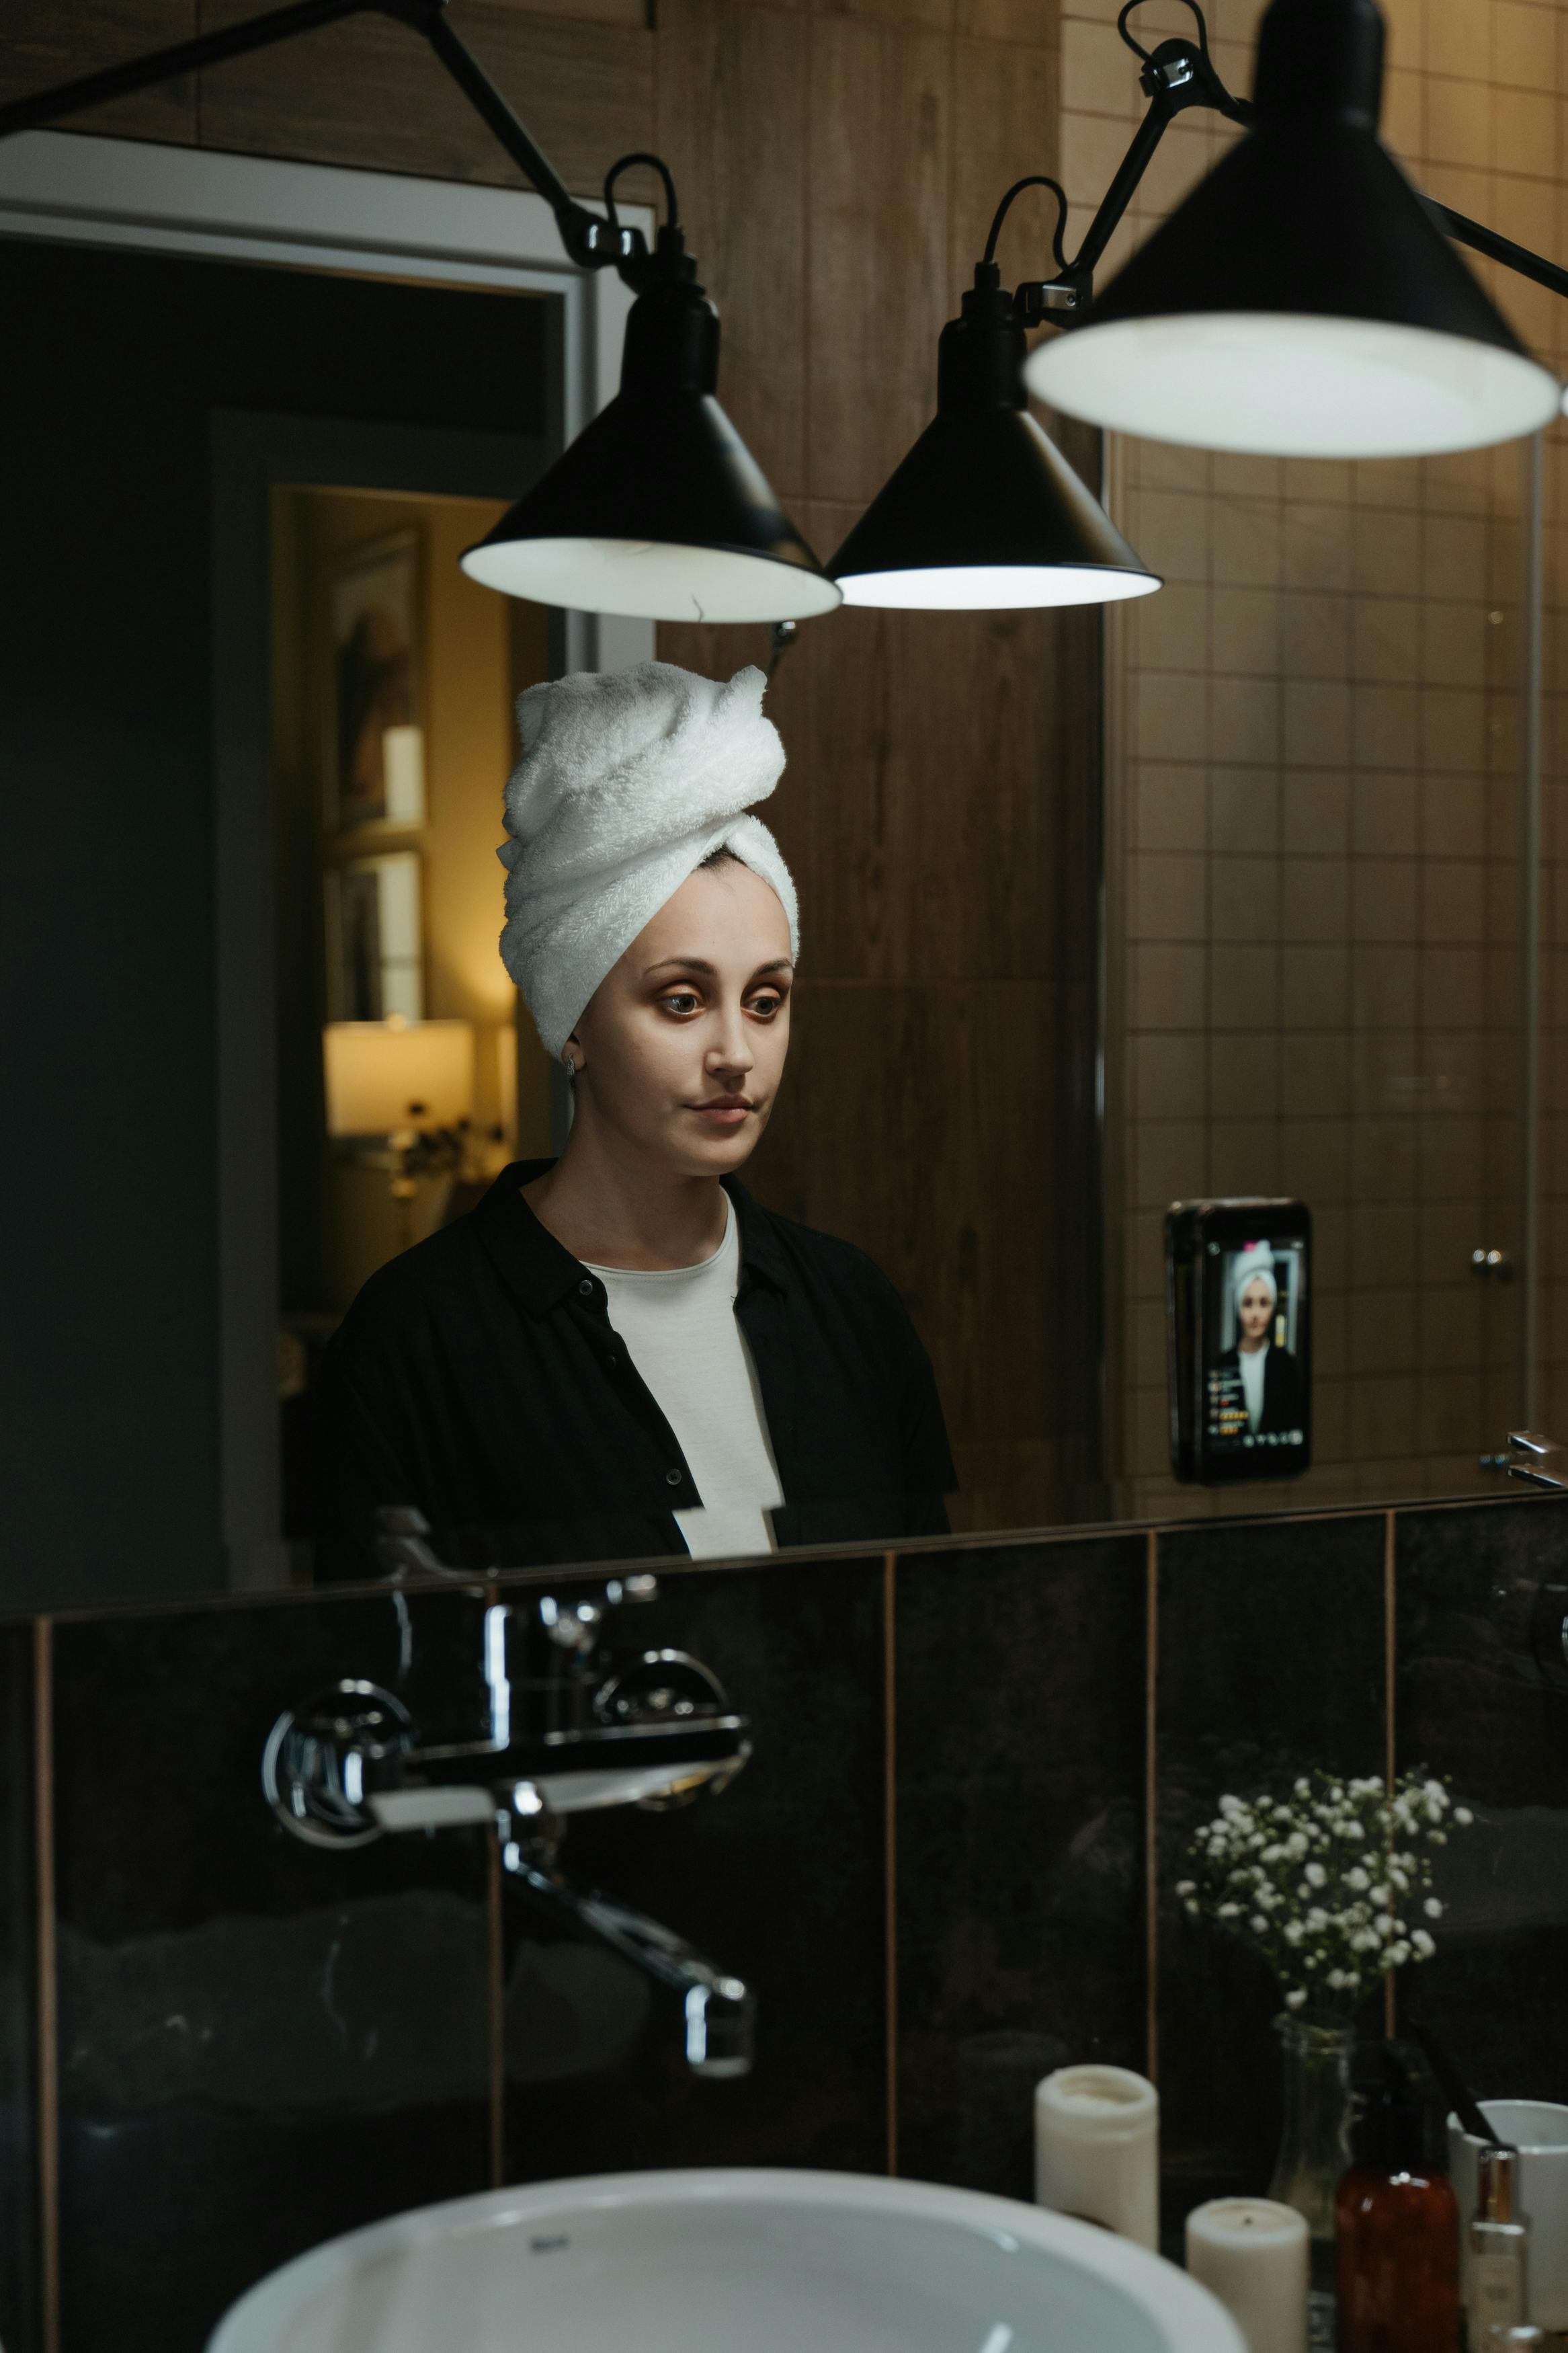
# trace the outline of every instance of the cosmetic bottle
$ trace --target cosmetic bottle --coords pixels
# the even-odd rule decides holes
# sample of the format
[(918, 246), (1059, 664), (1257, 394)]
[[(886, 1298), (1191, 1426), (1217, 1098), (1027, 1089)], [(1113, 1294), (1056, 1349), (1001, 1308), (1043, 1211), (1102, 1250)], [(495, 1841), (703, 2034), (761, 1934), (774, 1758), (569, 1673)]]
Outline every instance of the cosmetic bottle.
[(1339, 2183), (1335, 2200), (1337, 2353), (1460, 2353), (1459, 2207), (1447, 2178), (1426, 2161), (1426, 2135), (1425, 2113), (1396, 2052), (1384, 2045), (1379, 2073), (1355, 2129), (1355, 2162)]
[(1489, 2147), (1479, 2152), (1479, 2209), (1468, 2228), (1469, 2265), (1470, 2338), (1474, 2353), (1484, 2353), (1491, 2328), (1514, 2329), (1526, 2323), (1526, 2286), (1527, 2219), (1518, 2212), (1518, 2152), (1510, 2147)]

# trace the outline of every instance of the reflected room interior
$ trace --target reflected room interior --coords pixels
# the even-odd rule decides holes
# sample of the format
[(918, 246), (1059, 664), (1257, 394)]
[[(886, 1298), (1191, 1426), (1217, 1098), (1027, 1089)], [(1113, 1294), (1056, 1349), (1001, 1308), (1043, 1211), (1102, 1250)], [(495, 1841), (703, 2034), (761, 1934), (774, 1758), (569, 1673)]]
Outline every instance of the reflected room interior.
[(831, 8), (750, 0), (315, 0), (303, 13), (68, 5), (0, 29), (5, 967), (27, 1182), (10, 1253), (0, 1591), (0, 2345), (6, 2353), (468, 2353), (794, 2345), (990, 2353), (1490, 2353), (1567, 2344), (1568, 1348), (1562, 1038), (1568, 30), (1555, 0), (998, 0)]

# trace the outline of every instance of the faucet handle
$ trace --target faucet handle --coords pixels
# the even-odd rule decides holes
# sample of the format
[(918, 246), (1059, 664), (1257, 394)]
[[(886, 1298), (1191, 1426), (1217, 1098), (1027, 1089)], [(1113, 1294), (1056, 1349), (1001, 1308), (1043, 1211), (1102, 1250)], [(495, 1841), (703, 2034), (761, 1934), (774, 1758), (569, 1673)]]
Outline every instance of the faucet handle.
[(740, 1979), (720, 1975), (710, 1984), (691, 1985), (685, 1997), (686, 2059), (691, 2072), (716, 2080), (732, 2079), (749, 2074), (752, 2064), (756, 2003), (752, 1993)]
[(605, 1616), (626, 1604), (649, 1601), (658, 1598), (658, 1579), (649, 1573), (609, 1579), (598, 1589), (572, 1600), (545, 1593), (534, 1603), (534, 1617), (553, 1645), (571, 1651), (585, 1653), (596, 1648)]
[(1506, 1452), (1480, 1458), (1482, 1468), (1501, 1472), (1530, 1484), (1554, 1490), (1568, 1488), (1568, 1449), (1538, 1432), (1521, 1430), (1509, 1433)]
[(365, 1679), (343, 1678), (298, 1708), (284, 1711), (273, 1725), (264, 1749), (261, 1776), (264, 1795), (281, 1823), (307, 1843), (333, 1848), (361, 1845), (381, 1835), (383, 1826), (371, 1803), (373, 1785), (411, 1751), (416, 1735), (408, 1711), (396, 1696)]

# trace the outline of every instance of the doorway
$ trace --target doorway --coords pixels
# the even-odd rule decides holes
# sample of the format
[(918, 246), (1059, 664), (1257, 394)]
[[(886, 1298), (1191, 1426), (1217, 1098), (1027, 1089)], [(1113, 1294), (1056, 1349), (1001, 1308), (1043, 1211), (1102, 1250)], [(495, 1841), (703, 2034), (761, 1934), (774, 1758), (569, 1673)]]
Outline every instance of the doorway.
[(278, 1579), (285, 1573), (278, 1439), (278, 1061), (269, 640), (271, 500), (280, 483), (496, 501), (520, 496), (560, 447), (560, 316), (550, 298), (8, 237), (0, 238), (0, 294), (13, 334), (0, 402), (16, 464), (6, 470), (4, 543), (13, 592), (0, 644), (0, 733), (6, 785), (5, 980), (21, 1015), (10, 1037), (14, 1097), (29, 1140), (28, 1215), (12, 1252), (4, 1347), (12, 1459), (2, 1527), (7, 1606), (25, 1608)]

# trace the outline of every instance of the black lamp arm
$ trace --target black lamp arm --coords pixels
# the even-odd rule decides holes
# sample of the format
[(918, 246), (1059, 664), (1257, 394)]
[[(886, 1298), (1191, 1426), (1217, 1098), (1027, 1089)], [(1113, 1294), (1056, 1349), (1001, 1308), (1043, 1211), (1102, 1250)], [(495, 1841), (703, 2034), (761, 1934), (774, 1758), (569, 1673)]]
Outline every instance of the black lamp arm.
[(1242, 124), (1251, 120), (1251, 106), (1229, 93), (1209, 58), (1201, 13), (1194, 6), (1200, 28), (1198, 38), (1171, 38), (1149, 53), (1133, 41), (1121, 22), (1122, 37), (1142, 60), (1139, 79), (1150, 104), (1095, 214), (1076, 256), (1054, 279), (1019, 286), (1016, 301), (1024, 323), (1035, 324), (1049, 315), (1089, 309), (1092, 302), (1092, 274), (1147, 171), (1168, 125), (1177, 115), (1194, 106), (1206, 106)]
[(423, 35), (439, 61), (502, 146), (552, 207), (567, 255), (583, 268), (614, 267), (637, 290), (660, 271), (640, 230), (601, 216), (574, 198), (479, 63), (447, 21), (445, 0), (292, 0), (290, 5), (0, 106), (0, 137), (59, 121), (102, 103), (289, 40), (354, 16), (374, 13), (391, 16)]
[(1432, 199), (1426, 198), (1428, 211), (1450, 237), (1560, 295), (1568, 298), (1568, 270)]

